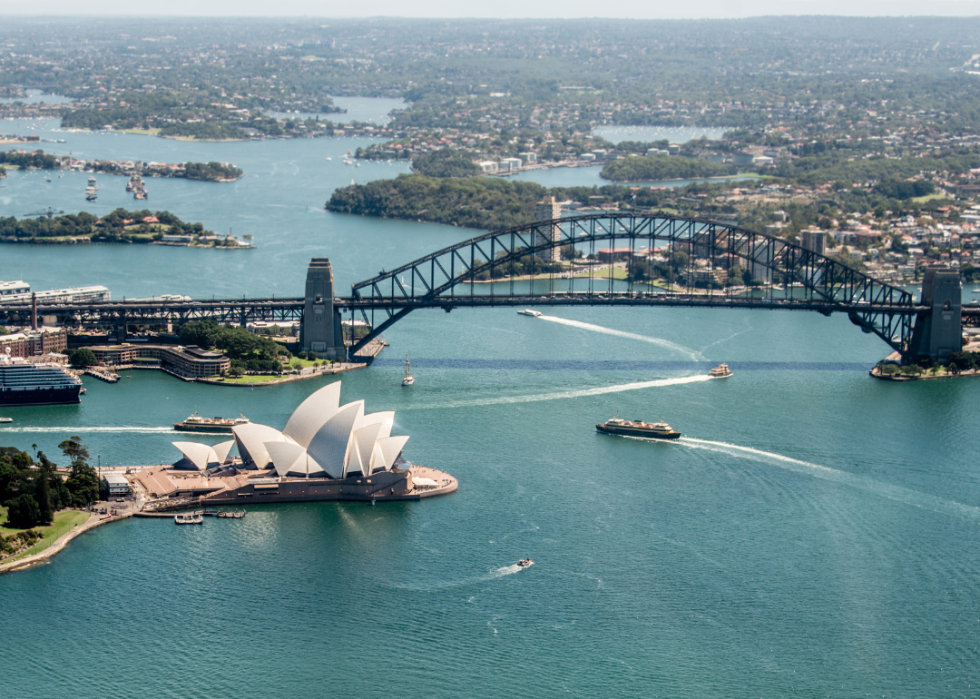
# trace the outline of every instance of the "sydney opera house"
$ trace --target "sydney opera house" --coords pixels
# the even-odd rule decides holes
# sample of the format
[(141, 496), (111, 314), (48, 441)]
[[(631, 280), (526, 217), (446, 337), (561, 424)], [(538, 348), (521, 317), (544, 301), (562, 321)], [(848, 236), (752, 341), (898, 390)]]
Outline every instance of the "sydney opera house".
[[(363, 400), (340, 405), (341, 382), (337, 381), (313, 393), (293, 413), (282, 430), (253, 423), (233, 427), (233, 439), (215, 445), (193, 442), (173, 442), (184, 456), (170, 467), (158, 467), (142, 472), (138, 478), (147, 495), (157, 498), (201, 498), (205, 504), (242, 504), (246, 502), (284, 502), (304, 500), (390, 500), (417, 499), (455, 491), (457, 480), (443, 472), (410, 463), (402, 455), (409, 436), (392, 436), (394, 411), (366, 413)], [(232, 449), (237, 449), (239, 458), (231, 458)]]

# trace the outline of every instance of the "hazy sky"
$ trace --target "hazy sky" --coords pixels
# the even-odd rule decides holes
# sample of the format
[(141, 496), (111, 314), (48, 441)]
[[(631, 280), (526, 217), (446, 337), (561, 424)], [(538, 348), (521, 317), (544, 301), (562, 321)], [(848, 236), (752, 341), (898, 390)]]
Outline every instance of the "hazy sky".
[(416, 17), (564, 18), (605, 17), (648, 19), (719, 18), (773, 15), (823, 14), (873, 16), (928, 15), (980, 16), (980, 0), (800, 0), (685, 0), (618, 0), (614, 2), (598, 2), (594, 0), (496, 0), (478, 3), (464, 3), (457, 0), (359, 0), (355, 1), (291, 0), (272, 2), (265, 0), (172, 0), (150, 3), (127, 0), (0, 0), (0, 15), (121, 16), (217, 16)]

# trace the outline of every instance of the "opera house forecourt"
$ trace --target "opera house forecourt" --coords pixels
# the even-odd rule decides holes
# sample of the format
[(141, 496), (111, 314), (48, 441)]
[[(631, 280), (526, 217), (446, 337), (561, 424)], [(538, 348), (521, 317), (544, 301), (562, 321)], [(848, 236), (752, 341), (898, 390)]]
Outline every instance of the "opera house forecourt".
[[(166, 509), (170, 503), (191, 501), (207, 505), (337, 500), (415, 500), (456, 491), (458, 481), (447, 473), (408, 462), (402, 455), (409, 436), (392, 436), (394, 411), (365, 414), (363, 400), (340, 405), (340, 380), (314, 392), (296, 409), (282, 430), (255, 423), (234, 426), (234, 439), (213, 446), (194, 442), (173, 442), (184, 457), (170, 467), (160, 466), (135, 473), (134, 479), (150, 498), (156, 500), (144, 509)], [(229, 458), (232, 448), (237, 448), (240, 459)]]

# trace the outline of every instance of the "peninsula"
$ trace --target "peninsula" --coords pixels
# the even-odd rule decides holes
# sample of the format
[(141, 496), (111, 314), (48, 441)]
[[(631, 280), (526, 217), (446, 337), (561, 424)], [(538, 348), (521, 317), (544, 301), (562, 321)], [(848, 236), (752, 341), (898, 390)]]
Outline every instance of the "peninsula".
[(59, 244), (114, 243), (176, 245), (194, 247), (224, 249), (250, 249), (254, 247), (248, 239), (241, 241), (229, 234), (223, 236), (204, 229), (201, 223), (187, 223), (168, 211), (152, 212), (148, 210), (128, 211), (120, 208), (100, 218), (89, 213), (55, 215), (50, 211), (35, 218), (0, 217), (0, 243)]
[(138, 174), (144, 177), (165, 177), (217, 182), (230, 182), (241, 178), (244, 172), (233, 164), (212, 161), (207, 163), (191, 162), (170, 164), (159, 162), (145, 162), (130, 160), (88, 160), (65, 156), (57, 156), (42, 151), (11, 150), (5, 152), (0, 150), (0, 166), (7, 165), (19, 168), (83, 172), (128, 176)]

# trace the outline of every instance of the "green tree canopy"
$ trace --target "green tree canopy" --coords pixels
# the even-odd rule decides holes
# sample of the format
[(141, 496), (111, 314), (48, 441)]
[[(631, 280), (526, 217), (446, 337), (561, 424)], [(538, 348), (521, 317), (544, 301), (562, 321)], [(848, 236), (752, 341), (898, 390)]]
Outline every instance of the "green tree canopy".
[(28, 529), (42, 522), (40, 509), (36, 500), (30, 493), (24, 493), (7, 502), (8, 514), (8, 521), (14, 527), (24, 529)]
[(444, 148), (439, 150), (419, 155), (412, 162), (412, 168), (418, 173), (432, 177), (467, 177), (481, 174), (482, 169), (463, 153), (448, 148)]
[(70, 351), (68, 356), (72, 366), (78, 368), (85, 368), (95, 366), (99, 363), (93, 351), (88, 348), (79, 348)]

